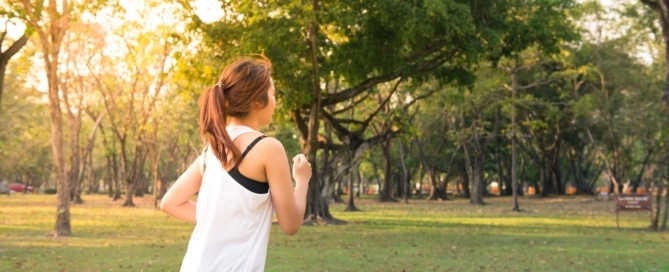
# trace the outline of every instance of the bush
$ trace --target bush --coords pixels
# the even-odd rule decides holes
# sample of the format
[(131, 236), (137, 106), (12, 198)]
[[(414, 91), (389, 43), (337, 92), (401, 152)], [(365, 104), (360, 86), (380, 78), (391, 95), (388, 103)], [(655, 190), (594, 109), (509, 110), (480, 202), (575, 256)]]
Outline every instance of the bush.
[(48, 188), (44, 190), (44, 194), (55, 194), (57, 193), (57, 189), (55, 188)]

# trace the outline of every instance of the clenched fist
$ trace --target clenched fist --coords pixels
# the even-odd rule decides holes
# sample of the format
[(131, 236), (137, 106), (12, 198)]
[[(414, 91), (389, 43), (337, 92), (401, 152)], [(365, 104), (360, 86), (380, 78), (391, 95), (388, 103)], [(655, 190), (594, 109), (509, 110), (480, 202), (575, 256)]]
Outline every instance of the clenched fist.
[(298, 185), (308, 185), (308, 183), (312, 174), (312, 170), (311, 165), (307, 159), (303, 154), (299, 154), (292, 158), (293, 163), (292, 170), (293, 177)]

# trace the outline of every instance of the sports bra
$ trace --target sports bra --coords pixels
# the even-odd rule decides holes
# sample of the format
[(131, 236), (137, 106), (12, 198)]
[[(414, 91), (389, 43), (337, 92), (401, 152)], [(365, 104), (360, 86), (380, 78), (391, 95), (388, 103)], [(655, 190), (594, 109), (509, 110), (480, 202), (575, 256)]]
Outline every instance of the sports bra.
[[(248, 190), (254, 193), (261, 194), (265, 194), (269, 192), (269, 186), (268, 182), (263, 182), (252, 179), (245, 176), (239, 171), (238, 167), (249, 151), (261, 140), (267, 136), (261, 135), (252, 141), (241, 155), (237, 163), (233, 168), (228, 171), (229, 175), (238, 183)], [(203, 168), (203, 174), (206, 169), (206, 163), (204, 163)], [(206, 157), (206, 152), (209, 146), (207, 146), (204, 151)]]

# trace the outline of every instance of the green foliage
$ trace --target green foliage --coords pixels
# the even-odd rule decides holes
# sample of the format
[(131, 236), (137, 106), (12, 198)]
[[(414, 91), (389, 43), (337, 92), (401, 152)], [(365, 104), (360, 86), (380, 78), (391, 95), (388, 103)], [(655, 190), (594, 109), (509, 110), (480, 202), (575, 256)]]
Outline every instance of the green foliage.
[[(492, 4), (487, 1), (393, 1), (321, 1), (315, 11), (310, 2), (301, 4), (297, 1), (273, 1), (261, 4), (252, 4), (246, 1), (225, 1), (226, 16), (219, 22), (208, 25), (199, 24), (206, 35), (205, 41), (209, 48), (205, 54), (220, 56), (223, 63), (236, 56), (252, 53), (262, 53), (270, 57), (275, 63), (274, 78), (288, 109), (300, 108), (311, 101), (311, 84), (314, 80), (308, 41), (310, 24), (314, 23), (317, 27), (317, 62), (319, 66), (319, 82), (342, 80), (342, 87), (354, 86), (376, 76), (393, 78), (400, 76), (422, 79), (435, 77), (445, 82), (471, 83), (473, 79), (471, 66), (485, 50), (494, 48), (505, 35), (505, 31), (515, 31), (517, 20), (507, 24), (504, 16), (511, 18), (516, 10), (512, 9), (512, 1)], [(560, 12), (570, 6), (570, 2), (564, 1), (534, 3), (538, 7), (536, 20), (542, 20), (528, 25), (526, 29), (548, 22), (566, 18)], [(492, 54), (497, 58), (525, 48), (537, 39), (543, 39), (546, 46), (562, 37), (565, 30), (548, 29), (557, 32), (540, 36), (513, 34), (507, 36), (523, 36), (525, 44), (518, 44), (512, 39), (513, 46)], [(569, 23), (560, 21), (559, 27), (567, 27)]]
[(295, 155), (301, 153), (301, 148), (299, 140), (299, 134), (286, 122), (276, 122), (269, 126), (264, 133), (279, 140), (283, 145), (289, 160)]
[(3, 96), (0, 117), (0, 153), (0, 180), (11, 180), (15, 178), (28, 178), (27, 182), (36, 187), (43, 182), (48, 182), (51, 176), (52, 166), (51, 147), (48, 140), (50, 131), (48, 109), (44, 101), (45, 97), (43, 93), (37, 91), (28, 84), (25, 71), (31, 71), (27, 56), (9, 64), (4, 86), (5, 94)]
[(567, 12), (576, 6), (575, 1), (569, 0), (535, 0), (528, 3), (527, 1), (509, 1), (505, 16), (505, 26), (508, 27), (503, 35), (501, 44), (497, 47), (493, 47), (490, 55), (493, 62), (501, 57), (508, 56), (513, 57), (518, 55), (522, 51), (535, 45), (543, 52), (550, 55), (559, 53), (560, 47), (566, 43), (574, 41), (579, 38), (579, 34), (575, 30), (572, 19)]

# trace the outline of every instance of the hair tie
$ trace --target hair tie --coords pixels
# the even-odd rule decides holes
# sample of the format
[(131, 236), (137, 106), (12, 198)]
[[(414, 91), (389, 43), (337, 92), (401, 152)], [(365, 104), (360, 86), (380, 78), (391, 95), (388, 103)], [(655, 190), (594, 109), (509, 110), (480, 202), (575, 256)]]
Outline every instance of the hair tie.
[(226, 86), (224, 82), (222, 81), (221, 81), (216, 84), (214, 85), (218, 87), (223, 91), (224, 91)]

